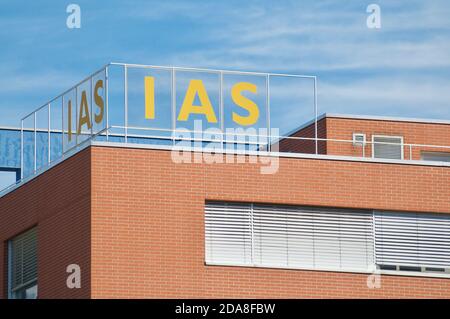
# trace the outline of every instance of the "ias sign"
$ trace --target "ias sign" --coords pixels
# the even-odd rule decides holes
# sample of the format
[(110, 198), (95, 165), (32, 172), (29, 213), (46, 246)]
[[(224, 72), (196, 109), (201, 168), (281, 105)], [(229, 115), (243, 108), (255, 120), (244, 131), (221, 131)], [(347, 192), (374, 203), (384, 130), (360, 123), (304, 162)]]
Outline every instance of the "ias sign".
[[(181, 108), (177, 116), (177, 121), (188, 121), (191, 114), (201, 114), (210, 123), (217, 123), (218, 119), (217, 115), (213, 107), (207, 91), (203, 82), (201, 79), (191, 79), (185, 93)], [(257, 94), (258, 90), (257, 85), (249, 82), (238, 82), (233, 85), (231, 89), (231, 96), (234, 103), (245, 111), (245, 115), (238, 114), (237, 112), (232, 112), (232, 118), (235, 123), (244, 126), (249, 126), (254, 125), (258, 121), (260, 113), (258, 105), (255, 102), (243, 95), (243, 92), (247, 92)], [(155, 78), (151, 76), (146, 76), (144, 80), (145, 82), (145, 119), (155, 119)], [(198, 98), (199, 103), (195, 103), (196, 98)]]
[(110, 82), (108, 86), (106, 73), (100, 72), (64, 95), (64, 117), (63, 125), (66, 135), (64, 139), (67, 149), (110, 126), (117, 127), (126, 127), (130, 130), (142, 132), (153, 130), (163, 134), (179, 129), (193, 129), (193, 123), (201, 120), (204, 128), (267, 128), (269, 123), (267, 81), (266, 77), (241, 74), (223, 74), (189, 71), (191, 72), (154, 69), (130, 68), (124, 73), (124, 77), (113, 78), (109, 76)]

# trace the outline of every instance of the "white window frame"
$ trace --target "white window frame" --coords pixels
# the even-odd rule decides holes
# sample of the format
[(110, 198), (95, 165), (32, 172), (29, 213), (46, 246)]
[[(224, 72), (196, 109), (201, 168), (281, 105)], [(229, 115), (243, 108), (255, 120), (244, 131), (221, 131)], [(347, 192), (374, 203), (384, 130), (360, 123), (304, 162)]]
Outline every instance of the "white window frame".
[[(365, 147), (367, 143), (366, 134), (364, 133), (353, 133), (352, 136), (353, 146), (364, 147)], [(357, 135), (358, 136), (362, 136), (363, 137), (363, 141), (361, 142), (356, 140)]]
[(13, 241), (9, 240), (7, 242), (7, 293), (8, 299), (13, 299), (12, 286), (12, 242)]
[[(401, 148), (401, 159), (399, 160), (404, 160), (404, 138), (403, 136), (385, 135), (374, 134), (371, 138), (372, 144), (372, 158), (375, 159), (381, 159), (376, 157), (375, 156), (375, 148), (374, 150), (375, 144), (375, 138), (379, 137), (380, 138), (397, 138), (401, 139), (401, 144), (400, 142)], [(378, 143), (381, 144), (383, 143)]]
[(424, 154), (428, 154), (446, 156), (450, 156), (450, 152), (432, 151), (426, 150), (422, 150), (420, 156), (421, 154), (421, 160), (425, 161), (440, 162), (446, 162), (448, 161), (431, 160), (425, 160), (424, 158)]
[[(235, 204), (241, 204), (246, 211), (248, 211), (250, 224), (248, 231), (251, 235), (251, 255), (250, 260), (243, 261), (217, 260), (208, 259), (207, 248), (208, 244), (207, 239), (207, 215), (208, 204), (212, 204), (212, 207), (222, 205), (225, 211), (228, 203), (229, 202), (213, 201), (205, 204), (205, 265), (240, 266), (267, 268), (296, 269), (306, 269), (345, 272), (358, 272), (365, 273), (373, 263), (369, 263), (364, 268), (357, 265), (354, 267), (348, 267), (339, 265), (333, 265), (333, 263), (323, 262), (324, 255), (328, 253), (319, 250), (315, 251), (316, 255), (319, 259), (313, 263), (313, 268), (303, 265), (295, 265), (271, 263), (269, 260), (263, 261), (257, 259), (255, 252), (255, 248), (258, 241), (256, 238), (257, 234), (253, 227), (257, 225), (261, 226), (261, 218), (259, 222), (254, 222), (256, 216), (261, 214), (261, 211), (271, 210), (272, 205), (268, 205), (252, 203), (232, 203)], [(340, 215), (340, 220), (342, 217), (351, 218), (356, 218), (356, 222), (362, 223), (364, 218), (369, 222), (371, 233), (373, 228), (373, 214), (371, 210), (363, 209), (342, 209), (334, 207), (330, 207), (323, 212), (320, 207), (313, 207), (297, 205), (273, 205), (276, 212), (284, 207), (291, 207), (295, 210), (299, 208), (304, 215), (304, 219), (299, 219), (299, 221), (308, 223), (310, 218), (306, 215), (316, 212), (319, 217), (315, 222), (321, 224), (321, 219), (328, 213), (333, 215), (329, 218), (334, 218), (333, 223), (335, 222), (336, 215)], [(369, 241), (364, 243), (366, 251), (366, 257), (361, 259), (372, 259), (374, 255), (374, 249), (373, 244)], [(324, 238), (315, 238), (314, 240), (324, 241)], [(365, 231), (360, 229), (360, 235)], [(267, 218), (262, 219), (266, 219), (265, 224), (268, 225)], [(279, 214), (283, 214), (282, 209)], [(330, 256), (330, 258), (338, 256)], [(322, 258), (322, 262), (318, 261)]]
[(13, 247), (12, 243), (14, 239), (23, 234), (31, 230), (37, 226), (35, 226), (11, 238), (7, 242), (7, 295), (8, 299), (16, 299), (16, 291), (30, 288), (36, 286), (38, 287), (38, 279), (37, 277), (34, 279), (24, 283), (20, 286), (13, 289), (13, 278), (12, 274), (13, 270), (13, 256), (12, 247)]

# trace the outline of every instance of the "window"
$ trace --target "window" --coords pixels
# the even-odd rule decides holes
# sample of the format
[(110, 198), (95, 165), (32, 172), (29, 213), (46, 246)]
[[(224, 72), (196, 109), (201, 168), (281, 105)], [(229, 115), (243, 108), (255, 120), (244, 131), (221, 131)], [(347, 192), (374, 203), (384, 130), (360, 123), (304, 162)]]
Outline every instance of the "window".
[(408, 272), (440, 274), (450, 273), (450, 216), (441, 214), (383, 212), (364, 210), (275, 205), (211, 202), (207, 202), (205, 208), (205, 256), (206, 264), (272, 267), (344, 271), (369, 272), (375, 264), (381, 271), (403, 273)]
[(450, 267), (450, 217), (438, 214), (383, 212), (375, 212), (375, 243), (377, 264), (385, 266), (396, 266), (399, 270), (428, 271), (443, 271)]
[(372, 150), (373, 158), (396, 159), (404, 159), (403, 152), (403, 137), (372, 135)]
[(427, 161), (435, 161), (450, 162), (450, 153), (448, 152), (430, 152), (426, 151), (428, 152), (422, 152), (421, 155), (421, 159)]
[(9, 297), (13, 299), (33, 299), (37, 298), (37, 229), (34, 228), (15, 237), (8, 242), (8, 265)]
[(243, 264), (248, 265), (252, 263), (251, 240), (251, 223), (250, 206), (246, 205), (219, 203), (210, 203), (206, 206), (205, 215), (205, 230), (206, 245), (205, 249), (206, 253), (206, 261), (215, 262), (226, 264)]
[(211, 202), (206, 205), (205, 223), (206, 253), (206, 262), (213, 264), (252, 265), (274, 267), (305, 268), (343, 270), (360, 270), (365, 271), (373, 264), (372, 215), (370, 211), (327, 209), (307, 207), (258, 205), (250, 204), (231, 204)]
[(353, 133), (353, 145), (356, 146), (365, 146), (366, 140), (366, 135), (363, 133)]

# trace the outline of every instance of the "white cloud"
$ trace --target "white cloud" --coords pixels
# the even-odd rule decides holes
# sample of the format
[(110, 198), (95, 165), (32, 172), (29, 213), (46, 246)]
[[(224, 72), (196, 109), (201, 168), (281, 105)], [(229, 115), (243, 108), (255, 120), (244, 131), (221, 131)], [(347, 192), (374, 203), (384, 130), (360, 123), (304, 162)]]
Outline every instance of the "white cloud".
[(396, 77), (383, 76), (379, 77), (343, 83), (319, 82), (318, 93), (319, 91), (319, 105), (325, 105), (326, 107), (318, 109), (322, 112), (337, 112), (361, 114), (392, 115), (410, 117), (425, 117), (448, 118), (450, 109), (450, 79), (441, 78), (439, 82), (427, 76), (420, 77), (420, 76), (407, 79)]
[(22, 93), (25, 94), (32, 91), (53, 91), (58, 90), (63, 91), (74, 85), (82, 77), (78, 74), (68, 74), (67, 72), (49, 69), (44, 71), (35, 71), (29, 72), (17, 69), (13, 71), (13, 69), (8, 72), (3, 72), (0, 78), (0, 94)]
[[(367, 29), (365, 25), (366, 14), (364, 2), (359, 5), (334, 1), (310, 2), (306, 3), (283, 1), (275, 3), (248, 2), (231, 4), (218, 2), (192, 1), (173, 1), (167, 2), (149, 1), (101, 8), (103, 16), (111, 9), (111, 18), (116, 15), (132, 19), (156, 20), (166, 23), (180, 19), (187, 19), (192, 23), (202, 25), (201, 32), (191, 36), (192, 47), (175, 51), (160, 59), (178, 65), (284, 71), (305, 72), (360, 69), (402, 68), (413, 69), (450, 67), (450, 32), (431, 35), (420, 34), (436, 30), (450, 30), (450, 6), (441, 1), (427, 2), (410, 1), (393, 4), (389, 1), (379, 1), (382, 8), (383, 29), (379, 32)], [(149, 51), (142, 48), (127, 48), (122, 54), (144, 60)], [(417, 31), (417, 36), (411, 34)], [(160, 36), (164, 36), (162, 29)]]
[[(382, 29), (377, 31), (366, 29), (366, 5), (365, 1), (349, 2), (328, 0), (320, 1), (235, 2), (177, 1), (143, 1), (103, 7), (100, 12), (104, 15), (111, 11), (111, 19), (125, 19), (131, 23), (137, 21), (158, 21), (164, 26), (181, 21), (183, 30), (177, 30), (188, 39), (173, 39), (174, 43), (183, 42), (179, 50), (157, 55), (158, 50), (152, 51), (151, 45), (120, 46), (110, 53), (123, 59), (136, 59), (131, 62), (166, 64), (181, 66), (204, 67), (258, 71), (312, 74), (320, 73), (319, 82), (320, 95), (319, 108), (331, 112), (368, 113), (397, 112), (404, 116), (439, 116), (449, 118), (450, 84), (450, 5), (445, 1), (396, 1), (378, 0), (382, 10)], [(65, 72), (51, 69), (43, 73), (36, 71), (10, 70), (2, 68), (3, 75), (0, 81), (0, 94), (47, 90), (57, 93), (70, 87), (87, 74), (69, 76)], [(0, 29), (16, 28), (12, 19), (0, 22)], [(89, 53), (90, 58), (110, 56), (99, 50)], [(164, 27), (150, 34), (165, 37)], [(346, 78), (335, 80), (337, 74), (344, 74)], [(155, 60), (148, 61), (150, 55)], [(426, 77), (418, 76), (426, 72)], [(174, 29), (181, 27), (174, 24)]]
[[(219, 24), (201, 35), (211, 41), (216, 40), (216, 45), (187, 52), (179, 52), (171, 58), (172, 63), (208, 67), (310, 74), (321, 73), (326, 75), (319, 78), (320, 97), (319, 109), (334, 112), (385, 114), (407, 116), (450, 118), (450, 19), (450, 6), (445, 1), (427, 2), (408, 2), (396, 3), (381, 1), (383, 25), (380, 31), (368, 30), (365, 24), (366, 14), (365, 7), (336, 6), (336, 0), (305, 5), (295, 3), (289, 6), (280, 6), (275, 9), (260, 8), (252, 15), (244, 19), (232, 12), (226, 12), (228, 19), (226, 24)], [(349, 72), (343, 80), (332, 80), (326, 77), (347, 71)], [(354, 74), (349, 81), (349, 74)]]

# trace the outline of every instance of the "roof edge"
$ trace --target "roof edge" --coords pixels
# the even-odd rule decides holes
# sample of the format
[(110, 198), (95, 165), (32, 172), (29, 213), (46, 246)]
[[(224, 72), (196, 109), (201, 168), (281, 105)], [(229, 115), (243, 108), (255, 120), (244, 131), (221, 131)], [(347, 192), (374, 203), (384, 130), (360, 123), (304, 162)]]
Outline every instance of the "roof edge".
[(328, 118), (354, 119), (363, 120), (389, 121), (396, 122), (411, 122), (415, 123), (434, 124), (441, 124), (450, 125), (450, 120), (429, 119), (423, 118), (417, 118), (399, 117), (387, 116), (365, 115), (339, 114), (340, 113), (324, 113), (318, 117), (318, 121), (319, 120), (325, 117)]

